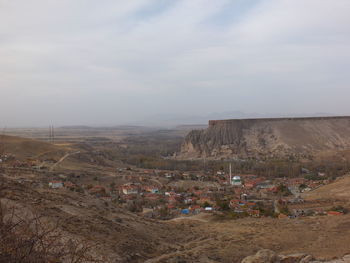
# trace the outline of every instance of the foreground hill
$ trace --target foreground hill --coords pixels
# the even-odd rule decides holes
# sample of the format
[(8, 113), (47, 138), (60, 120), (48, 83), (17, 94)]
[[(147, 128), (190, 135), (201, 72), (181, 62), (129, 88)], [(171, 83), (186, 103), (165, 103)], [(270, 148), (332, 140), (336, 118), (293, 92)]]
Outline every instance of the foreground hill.
[[(10, 178), (0, 174), (0, 201), (3, 207), (7, 207), (11, 214), (12, 208), (16, 209), (16, 217), (27, 218), (29, 213), (38, 216), (45, 225), (57, 225), (60, 232), (65, 240), (72, 239), (82, 242), (87, 241), (92, 244), (90, 254), (95, 255), (97, 259), (103, 258), (103, 262), (123, 263), (128, 262), (143, 262), (147, 259), (164, 253), (168, 253), (179, 248), (178, 243), (185, 242), (186, 235), (184, 235), (185, 227), (177, 227), (153, 220), (140, 217), (123, 209), (119, 208), (111, 203), (107, 203), (102, 200), (86, 195), (69, 191), (58, 191), (47, 189), (35, 189), (27, 185), (21, 184)], [(1, 250), (0, 253), (0, 262), (5, 262), (1, 260)]]
[(350, 199), (350, 176), (346, 176), (336, 180), (336, 181), (327, 185), (321, 187), (310, 192), (305, 193), (304, 196), (307, 200), (335, 200), (344, 201), (348, 203)]
[(213, 158), (213, 159), (238, 157), (243, 158), (253, 157), (258, 158), (279, 158), (283, 157), (294, 158), (312, 158), (325, 152), (329, 155), (342, 150), (350, 149), (350, 117), (313, 117), (311, 118), (289, 118), (255, 119), (245, 119), (209, 121), (209, 127), (204, 130), (195, 130), (190, 132), (185, 139), (181, 149), (180, 158)]

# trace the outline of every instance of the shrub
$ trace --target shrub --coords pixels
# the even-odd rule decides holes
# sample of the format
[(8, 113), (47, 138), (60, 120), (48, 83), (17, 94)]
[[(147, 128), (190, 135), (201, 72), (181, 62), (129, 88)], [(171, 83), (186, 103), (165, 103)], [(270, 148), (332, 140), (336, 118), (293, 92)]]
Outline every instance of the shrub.
[(58, 227), (58, 224), (52, 226), (43, 223), (42, 218), (36, 215), (23, 217), (19, 215), (15, 208), (6, 208), (0, 203), (0, 262), (15, 263), (19, 262), (24, 263), (51, 263), (68, 262), (72, 263), (93, 262), (102, 262), (87, 255), (92, 247), (86, 242), (77, 241), (72, 239), (65, 239)]

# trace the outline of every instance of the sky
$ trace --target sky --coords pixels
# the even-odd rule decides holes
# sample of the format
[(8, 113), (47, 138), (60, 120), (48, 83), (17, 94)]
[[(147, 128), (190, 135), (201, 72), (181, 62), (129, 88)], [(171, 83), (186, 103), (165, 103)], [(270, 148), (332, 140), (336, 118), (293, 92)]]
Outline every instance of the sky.
[(169, 117), (204, 116), (214, 113), (237, 111), (276, 115), (310, 114), (321, 112), (342, 115), (350, 115), (349, 99), (350, 95), (350, 0), (119, 0), (0, 0), (0, 126), (91, 125), (113, 125), (146, 122)]

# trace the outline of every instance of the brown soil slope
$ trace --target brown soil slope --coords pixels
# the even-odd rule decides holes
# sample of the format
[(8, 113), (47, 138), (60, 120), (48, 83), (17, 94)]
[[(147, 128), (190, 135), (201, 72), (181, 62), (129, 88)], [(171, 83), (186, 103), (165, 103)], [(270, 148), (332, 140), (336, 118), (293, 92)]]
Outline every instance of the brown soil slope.
[(22, 211), (26, 210), (31, 211), (37, 215), (44, 218), (47, 224), (53, 224), (59, 223), (59, 227), (66, 237), (73, 238), (77, 240), (88, 240), (94, 244), (94, 254), (105, 257), (104, 262), (122, 263), (127, 262), (143, 262), (149, 258), (158, 256), (180, 248), (179, 243), (186, 242), (185, 226), (176, 226), (140, 217), (132, 213), (126, 211), (114, 205), (90, 196), (69, 191), (62, 190), (34, 189), (26, 185), (20, 184), (0, 175), (0, 200), (3, 205), (20, 207)]
[(340, 200), (350, 202), (350, 176), (346, 176), (342, 178), (341, 178), (330, 184), (321, 187), (310, 192), (304, 193), (303, 195), (305, 199), (310, 200)]
[[(174, 260), (181, 260), (188, 263), (211, 262), (231, 263), (240, 262), (245, 257), (249, 255), (254, 254), (259, 250), (265, 248), (273, 250), (281, 254), (307, 253), (313, 255), (317, 258), (331, 259), (335, 257), (340, 257), (350, 252), (349, 241), (350, 243), (350, 230), (348, 226), (350, 222), (350, 216), (333, 217), (329, 216), (304, 218), (300, 219), (246, 219), (217, 222), (213, 221), (205, 222), (198, 220), (182, 220), (182, 225), (187, 226), (191, 226), (192, 232), (187, 234), (193, 238), (190, 241), (182, 244), (181, 248), (162, 255), (145, 262), (149, 263), (162, 262), (179, 262)], [(179, 225), (179, 219), (173, 223)]]
[(39, 157), (44, 154), (53, 152), (66, 151), (66, 148), (57, 146), (52, 144), (40, 141), (24, 138), (13, 136), (0, 135), (0, 149), (1, 153), (7, 154), (11, 154), (15, 155), (19, 159), (32, 158)]
[(324, 152), (333, 153), (342, 150), (350, 149), (350, 117), (320, 117), (318, 118), (287, 118), (265, 119), (247, 119), (235, 120), (209, 121), (209, 128), (204, 130), (197, 130), (190, 132), (183, 143), (180, 155), (181, 158), (200, 158), (204, 157), (208, 158), (237, 157), (243, 158), (250, 157), (265, 158), (288, 157), (292, 156), (302, 158), (308, 158), (311, 156), (316, 156)]
[(246, 219), (221, 222), (211, 222), (205, 223), (198, 221), (194, 221), (190, 223), (196, 231), (197, 235), (191, 242), (186, 243), (181, 251), (175, 251), (168, 255), (163, 255), (161, 260), (151, 262), (172, 262), (169, 260), (178, 257), (189, 262), (219, 262), (226, 263), (239, 262), (246, 256), (253, 254), (260, 249), (267, 248), (282, 254), (305, 253), (311, 254), (318, 258), (330, 259), (334, 257), (340, 257), (350, 252), (349, 241), (350, 243), (350, 230), (348, 226), (350, 222), (350, 216), (332, 217), (320, 217), (306, 218), (293, 220), (289, 219)]

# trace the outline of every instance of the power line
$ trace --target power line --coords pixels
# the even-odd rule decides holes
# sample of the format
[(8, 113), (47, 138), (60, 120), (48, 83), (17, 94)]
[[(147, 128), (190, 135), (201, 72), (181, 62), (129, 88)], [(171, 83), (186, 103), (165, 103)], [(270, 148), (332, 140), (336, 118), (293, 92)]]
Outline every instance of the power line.
[(51, 125), (49, 127), (49, 141), (52, 143), (54, 143), (55, 140), (54, 127), (55, 126)]
[(52, 126), (52, 143), (56, 142), (55, 141), (55, 135), (54, 126)]

